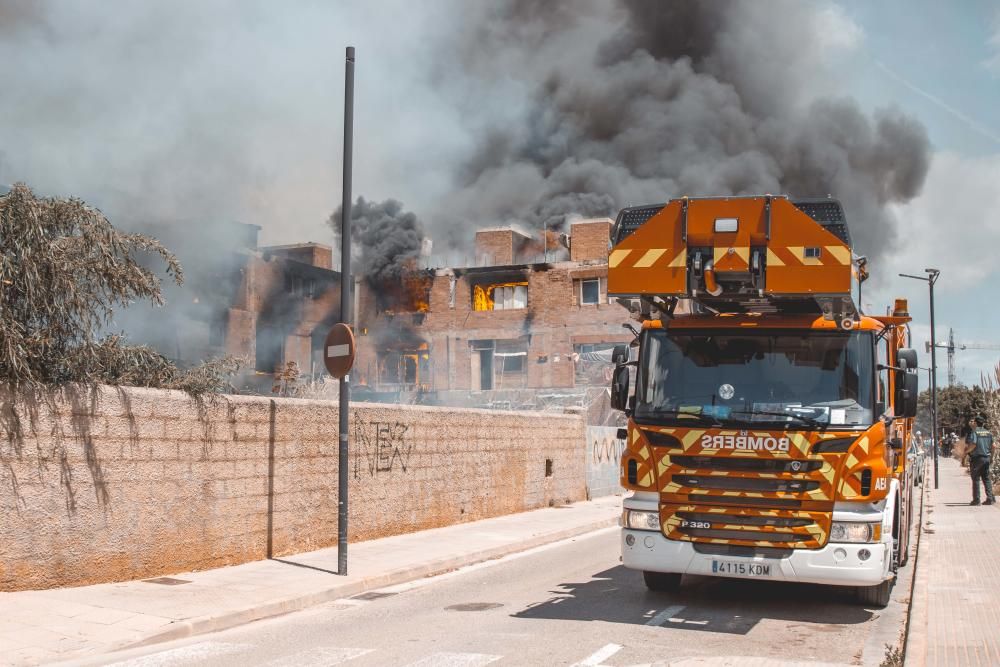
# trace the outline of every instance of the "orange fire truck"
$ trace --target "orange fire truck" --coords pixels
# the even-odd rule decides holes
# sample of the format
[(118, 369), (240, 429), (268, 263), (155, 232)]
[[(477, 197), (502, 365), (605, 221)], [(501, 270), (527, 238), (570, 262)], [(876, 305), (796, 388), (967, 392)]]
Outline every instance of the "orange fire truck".
[(628, 417), (620, 481), (630, 493), (623, 502), (622, 535), (623, 565), (643, 572), (646, 585), (652, 590), (676, 590), (684, 574), (806, 582), (856, 587), (861, 603), (878, 607), (887, 605), (897, 569), (906, 561), (912, 501), (905, 465), (918, 391), (916, 351), (908, 349), (907, 302), (898, 299), (892, 316), (863, 316), (853, 296), (866, 276), (866, 258), (854, 255), (842, 206), (832, 199), (802, 201), (770, 196), (682, 198), (663, 204), (622, 209), (612, 232), (607, 290), (642, 324), (632, 345), (615, 348), (611, 403)]

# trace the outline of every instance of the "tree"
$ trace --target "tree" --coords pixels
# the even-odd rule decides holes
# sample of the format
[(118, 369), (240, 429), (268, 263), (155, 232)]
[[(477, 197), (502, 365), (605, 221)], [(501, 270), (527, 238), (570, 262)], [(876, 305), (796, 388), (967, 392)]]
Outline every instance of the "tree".
[(985, 411), (984, 415), (987, 419), (987, 424), (993, 434), (994, 440), (994, 453), (990, 465), (990, 477), (994, 485), (1000, 483), (1000, 455), (996, 455), (1000, 440), (1000, 363), (998, 363), (989, 374), (984, 373), (981, 378), (984, 397)]
[[(967, 387), (963, 385), (940, 387), (937, 391), (937, 401), (939, 434), (954, 432), (963, 436), (968, 430), (968, 421), (970, 417), (983, 413), (986, 408), (984, 390), (980, 387)], [(918, 400), (917, 428), (929, 436), (932, 432), (931, 425), (931, 393), (929, 389), (921, 393)]]
[(149, 347), (127, 345), (123, 335), (101, 336), (115, 309), (143, 299), (162, 306), (161, 279), (147, 264), (152, 257), (163, 261), (167, 276), (179, 285), (183, 282), (183, 270), (176, 257), (157, 240), (143, 235), (125, 233), (115, 228), (100, 211), (75, 198), (39, 198), (25, 184), (16, 184), (7, 194), (0, 196), (0, 378), (13, 386), (60, 385), (73, 382), (121, 384), (187, 389), (196, 392), (222, 390), (226, 374), (237, 364), (229, 358), (183, 373), (171, 361)]

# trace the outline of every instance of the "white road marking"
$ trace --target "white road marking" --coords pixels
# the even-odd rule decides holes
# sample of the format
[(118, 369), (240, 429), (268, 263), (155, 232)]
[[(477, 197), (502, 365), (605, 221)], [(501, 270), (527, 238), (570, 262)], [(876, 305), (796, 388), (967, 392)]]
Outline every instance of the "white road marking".
[(648, 626), (660, 626), (665, 622), (674, 617), (686, 607), (682, 605), (676, 605), (667, 608), (658, 613), (649, 620), (646, 624)]
[(169, 667), (180, 664), (206, 660), (224, 655), (250, 650), (253, 646), (246, 644), (236, 644), (210, 641), (197, 643), (114, 663), (106, 667)]
[(407, 667), (480, 667), (501, 659), (502, 656), (472, 653), (462, 653), (440, 652), (435, 653), (415, 662), (409, 664)]
[(279, 658), (265, 664), (265, 667), (314, 667), (338, 665), (358, 657), (371, 653), (375, 649), (317, 647), (291, 655)]
[(620, 644), (609, 643), (579, 663), (576, 663), (574, 667), (599, 667), (603, 661), (609, 658), (623, 648)]

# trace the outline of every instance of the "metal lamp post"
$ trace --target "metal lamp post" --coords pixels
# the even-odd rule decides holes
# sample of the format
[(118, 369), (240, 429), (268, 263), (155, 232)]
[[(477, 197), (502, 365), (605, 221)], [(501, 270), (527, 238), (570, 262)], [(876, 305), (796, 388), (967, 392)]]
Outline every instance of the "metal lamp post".
[(940, 274), (939, 270), (932, 268), (925, 268), (926, 276), (921, 276), (900, 273), (899, 276), (928, 282), (929, 290), (930, 317), (931, 335), (931, 381), (932, 437), (934, 444), (934, 488), (938, 489), (939, 477), (939, 460), (938, 451), (939, 447), (936, 381), (936, 349), (934, 295), (934, 286)]
[[(351, 326), (351, 209), (352, 187), (354, 81), (355, 48), (349, 45), (346, 49), (345, 72), (345, 89), (342, 206), (341, 240), (341, 323)], [(349, 448), (348, 440), (350, 389), (349, 376), (345, 375), (339, 380), (339, 427), (338, 474), (338, 575), (347, 575), (348, 522)]]

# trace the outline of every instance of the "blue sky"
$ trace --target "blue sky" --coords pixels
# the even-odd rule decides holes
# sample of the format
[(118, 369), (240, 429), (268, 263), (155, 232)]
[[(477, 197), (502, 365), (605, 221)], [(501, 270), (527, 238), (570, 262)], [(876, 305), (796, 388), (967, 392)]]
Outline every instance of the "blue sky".
[[(1000, 51), (1000, 4), (988, 2), (885, 1), (843, 0), (839, 4), (861, 33), (856, 45), (840, 64), (845, 89), (869, 109), (894, 104), (921, 120), (927, 128), (935, 155), (922, 196), (897, 211), (907, 233), (887, 265), (871, 267), (880, 284), (871, 292), (872, 309), (883, 307), (893, 295), (908, 296), (915, 321), (912, 329), (924, 363), (924, 341), (930, 337), (927, 285), (893, 276), (900, 272), (921, 274), (930, 265), (943, 271), (936, 288), (936, 326), (941, 341), (953, 326), (957, 341), (1000, 344), (1000, 314), (995, 307), (994, 287), (1000, 280), (997, 259), (1000, 246)], [(956, 366), (960, 381), (973, 384), (1000, 359), (1000, 351), (957, 351)], [(939, 384), (947, 383), (945, 353), (938, 356)]]

